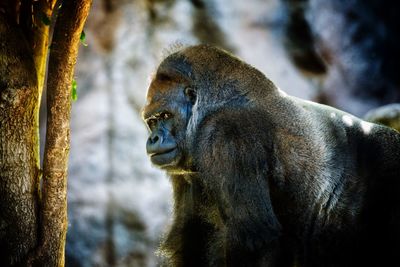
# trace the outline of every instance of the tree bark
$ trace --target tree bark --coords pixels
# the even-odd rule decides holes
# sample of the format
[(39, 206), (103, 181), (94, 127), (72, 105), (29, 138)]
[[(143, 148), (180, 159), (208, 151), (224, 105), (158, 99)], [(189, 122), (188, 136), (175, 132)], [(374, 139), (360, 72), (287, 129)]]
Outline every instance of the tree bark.
[(0, 14), (0, 266), (9, 266), (20, 262), (37, 244), (38, 185), (39, 177), (38, 140), (38, 131), (36, 123), (38, 119), (38, 109), (39, 103), (38, 99), (37, 80), (32, 52), (21, 31), (12, 18), (10, 19), (7, 14)]
[(70, 141), (71, 86), (77, 56), (81, 33), (91, 5), (92, 0), (66, 0), (63, 4), (59, 12), (54, 31), (49, 60), (47, 88), (47, 108), (48, 112), (45, 150), (43, 168), (43, 176), (40, 231), (41, 235), (41, 243), (33, 265), (44, 266), (64, 266), (65, 241), (67, 228), (67, 172)]

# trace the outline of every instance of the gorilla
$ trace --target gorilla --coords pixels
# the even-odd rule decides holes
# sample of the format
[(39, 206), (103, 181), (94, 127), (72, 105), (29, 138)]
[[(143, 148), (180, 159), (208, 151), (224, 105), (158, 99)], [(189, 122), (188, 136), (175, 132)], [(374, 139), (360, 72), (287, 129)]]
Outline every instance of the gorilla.
[(258, 70), (225, 51), (206, 45), (199, 45), (184, 48), (170, 55), (160, 64), (149, 87), (146, 104), (142, 114), (150, 132), (147, 144), (147, 152), (153, 164), (167, 172), (171, 180), (174, 197), (173, 221), (161, 244), (160, 251), (166, 266), (290, 266), (294, 267), (373, 266), (393, 266), (399, 264), (400, 240), (400, 133), (390, 128), (367, 122), (334, 108), (289, 96), (277, 87)]

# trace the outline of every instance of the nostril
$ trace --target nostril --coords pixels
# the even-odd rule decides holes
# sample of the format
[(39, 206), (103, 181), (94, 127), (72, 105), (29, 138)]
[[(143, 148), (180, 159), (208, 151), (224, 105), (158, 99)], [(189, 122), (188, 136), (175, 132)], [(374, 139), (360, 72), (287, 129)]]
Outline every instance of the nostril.
[(159, 139), (159, 137), (157, 136), (153, 136), (155, 137), (150, 138), (151, 143), (156, 143)]

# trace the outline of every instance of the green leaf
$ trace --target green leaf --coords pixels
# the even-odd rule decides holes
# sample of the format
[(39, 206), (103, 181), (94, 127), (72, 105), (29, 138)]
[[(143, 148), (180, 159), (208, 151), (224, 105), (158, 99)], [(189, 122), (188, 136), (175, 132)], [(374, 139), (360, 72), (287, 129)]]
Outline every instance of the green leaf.
[(47, 26), (49, 26), (51, 24), (51, 20), (43, 11), (41, 14), (41, 19), (42, 23), (46, 25)]
[(84, 29), (81, 33), (80, 37), (80, 41), (84, 46), (88, 46), (88, 44), (86, 42), (86, 35), (84, 31)]
[(78, 99), (77, 88), (77, 83), (75, 79), (72, 80), (72, 84), (71, 97), (73, 101), (76, 101)]

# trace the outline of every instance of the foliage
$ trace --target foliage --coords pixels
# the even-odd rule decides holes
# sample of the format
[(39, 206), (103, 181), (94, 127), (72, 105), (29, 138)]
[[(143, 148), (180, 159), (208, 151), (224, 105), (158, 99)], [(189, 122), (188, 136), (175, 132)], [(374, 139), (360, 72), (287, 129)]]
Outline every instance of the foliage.
[(75, 79), (72, 80), (71, 93), (71, 97), (73, 101), (76, 101), (78, 99), (77, 88), (77, 83)]

